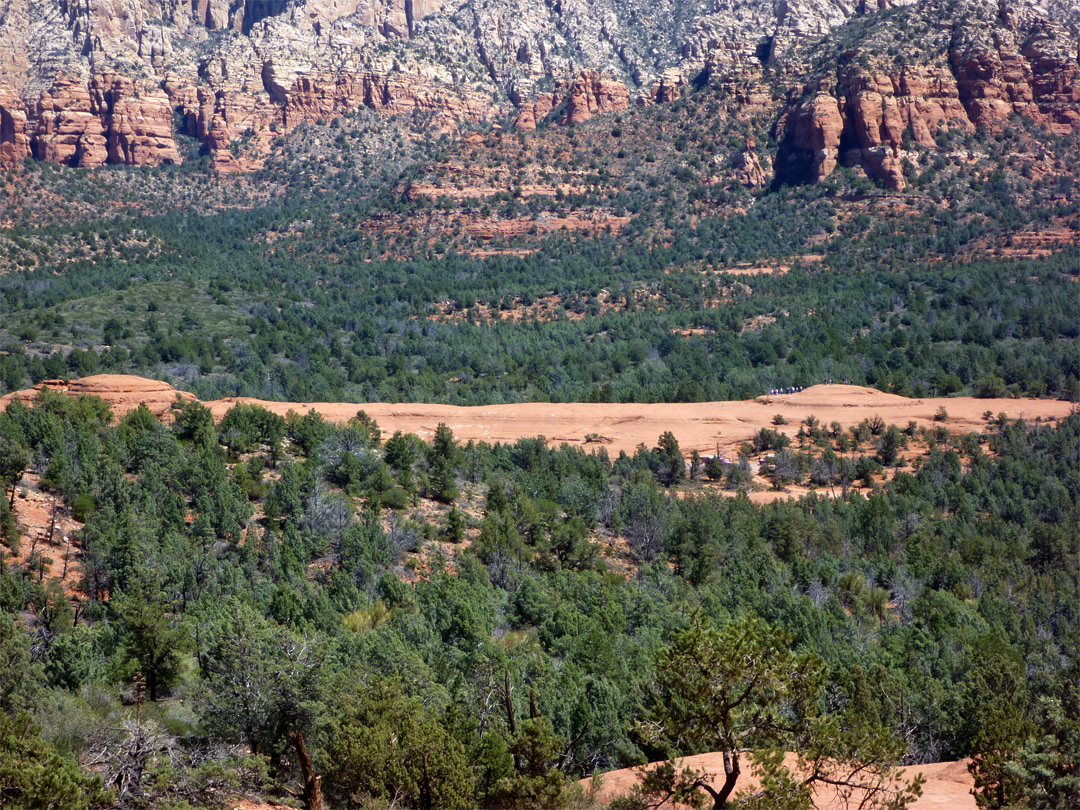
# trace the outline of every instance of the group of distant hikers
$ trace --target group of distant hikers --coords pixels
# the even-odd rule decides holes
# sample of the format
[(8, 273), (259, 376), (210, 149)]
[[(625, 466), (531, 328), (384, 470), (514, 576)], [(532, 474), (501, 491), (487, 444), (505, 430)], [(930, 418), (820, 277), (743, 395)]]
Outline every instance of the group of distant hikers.
[[(800, 392), (805, 389), (801, 386), (794, 386), (792, 387), (771, 389), (769, 392), (770, 395), (777, 395), (792, 394)], [(821, 384), (832, 384), (835, 382), (831, 379), (827, 379)], [(841, 383), (846, 385), (850, 383), (850, 380), (844, 379)]]

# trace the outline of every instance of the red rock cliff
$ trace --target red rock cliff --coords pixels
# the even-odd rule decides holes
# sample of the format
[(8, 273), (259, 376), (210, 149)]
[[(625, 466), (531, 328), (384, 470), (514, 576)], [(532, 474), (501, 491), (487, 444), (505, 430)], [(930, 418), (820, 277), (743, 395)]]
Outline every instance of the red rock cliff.
[(990, 32), (976, 28), (950, 46), (946, 64), (880, 69), (858, 66), (839, 71), (838, 82), (817, 81), (794, 91), (778, 125), (778, 133), (790, 137), (796, 148), (812, 155), (811, 178), (819, 181), (829, 175), (839, 162), (861, 166), (892, 189), (902, 190), (905, 184), (902, 166), (906, 143), (933, 148), (937, 132), (954, 129), (969, 133), (979, 127), (992, 131), (1008, 126), (1011, 115), (1023, 116), (1060, 134), (1080, 130), (1080, 70), (1063, 46), (1063, 39), (1041, 23), (1026, 31), (999, 26)]

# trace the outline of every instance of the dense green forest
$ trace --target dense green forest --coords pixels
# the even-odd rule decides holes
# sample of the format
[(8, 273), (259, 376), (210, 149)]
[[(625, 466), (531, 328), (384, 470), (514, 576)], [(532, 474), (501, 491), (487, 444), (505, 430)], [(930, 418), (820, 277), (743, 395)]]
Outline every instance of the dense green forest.
[[(129, 227), (156, 233), (163, 247), (156, 255), (72, 264), (61, 276), (46, 268), (0, 276), (0, 307), (7, 313), (0, 331), (0, 391), (11, 391), (51, 378), (106, 372), (140, 373), (163, 378), (208, 400), (234, 394), (297, 401), (436, 401), (460, 404), (524, 401), (692, 401), (748, 398), (773, 388), (841, 379), (913, 396), (954, 394), (1076, 397), (1080, 375), (1075, 283), (1079, 254), (1073, 249), (1042, 259), (852, 268), (799, 266), (782, 275), (730, 275), (712, 257), (710, 244), (727, 251), (731, 225), (702, 223), (691, 240), (642, 253), (611, 239), (580, 242), (557, 239), (532, 256), (475, 258), (460, 255), (370, 262), (344, 254), (336, 264), (265, 255), (249, 237), (257, 227), (224, 214), (194, 224), (181, 214)], [(498, 315), (539, 303), (548, 308), (515, 322)]]
[[(771, 726), (759, 716), (746, 746), (800, 746), (791, 718), (808, 717), (806, 728), (872, 741), (909, 764), (974, 755), (985, 806), (1064, 807), (1076, 801), (1080, 693), (1080, 418), (1040, 427), (995, 417), (980, 435), (938, 437), (918, 464), (865, 492), (765, 505), (709, 492), (674, 496), (689, 469), (670, 434), (632, 456), (551, 448), (538, 438), (509, 445), (459, 444), (443, 425), (430, 446), (409, 435), (385, 436), (365, 414), (336, 427), (313, 414), (278, 417), (256, 406), (237, 407), (217, 426), (200, 404), (178, 404), (171, 426), (138, 408), (115, 424), (102, 401), (43, 393), (31, 407), (15, 401), (0, 416), (0, 529), (13, 558), (0, 566), (0, 793), (7, 807), (215, 807), (237, 793), (301, 801), (305, 783), (299, 738), (331, 806), (559, 808), (586, 800), (569, 783), (596, 771), (722, 746), (676, 710), (681, 657), (703, 649), (720, 658), (734, 639), (790, 670), (791, 702), (760, 698), (788, 720)], [(13, 516), (25, 472), (85, 522), (77, 539), (82, 555), (65, 588), (58, 579), (60, 547), (19, 535)], [(864, 449), (887, 463), (888, 431), (877, 425)], [(815, 438), (826, 453), (848, 448), (842, 434)]]

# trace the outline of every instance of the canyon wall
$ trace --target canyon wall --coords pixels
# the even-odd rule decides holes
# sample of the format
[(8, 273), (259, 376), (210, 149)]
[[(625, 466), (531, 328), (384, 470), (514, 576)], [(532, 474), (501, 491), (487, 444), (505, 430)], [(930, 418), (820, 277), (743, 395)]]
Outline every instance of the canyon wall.
[[(858, 165), (893, 189), (904, 189), (904, 158), (914, 144), (934, 149), (942, 132), (1002, 128), (1016, 115), (1061, 134), (1080, 130), (1080, 73), (1077, 62), (1080, 4), (1066, 0), (1026, 0), (1021, 3), (927, 0), (915, 6), (889, 0), (853, 5), (825, 0), (714, 0), (703, 5), (676, 0), (302, 0), (4, 0), (0, 23), (0, 166), (16, 167), (29, 157), (72, 166), (176, 164), (197, 150), (210, 153), (222, 172), (256, 168), (272, 142), (302, 123), (324, 120), (365, 107), (392, 115), (421, 114), (434, 132), (512, 114), (519, 129), (583, 123), (597, 115), (625, 110), (635, 104), (670, 103), (700, 79), (738, 87), (742, 98), (775, 116), (775, 136), (783, 145), (778, 167), (820, 182), (838, 165)], [(747, 180), (761, 185), (753, 148), (742, 157)]]

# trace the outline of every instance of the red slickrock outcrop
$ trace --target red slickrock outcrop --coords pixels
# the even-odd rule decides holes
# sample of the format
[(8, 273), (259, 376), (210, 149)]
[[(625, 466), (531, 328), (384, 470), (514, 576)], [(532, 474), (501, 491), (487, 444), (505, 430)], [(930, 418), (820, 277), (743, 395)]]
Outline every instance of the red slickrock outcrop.
[(284, 101), (283, 122), (288, 129), (302, 121), (309, 122), (332, 117), (347, 109), (356, 109), (362, 106), (389, 114), (395, 114), (422, 111), (440, 113), (449, 121), (479, 121), (489, 113), (489, 104), (477, 96), (462, 98), (447, 96), (444, 88), (404, 75), (381, 75), (373, 70), (354, 75), (344, 74), (298, 76), (288, 88), (275, 87), (275, 94), (279, 100)]
[(37, 125), (33, 140), (36, 156), (43, 160), (88, 168), (110, 163), (132, 165), (157, 165), (180, 162), (172, 131), (172, 106), (165, 92), (157, 88), (141, 89), (126, 77), (95, 75), (88, 84), (69, 78), (60, 79), (39, 98), (35, 117)]
[(582, 124), (601, 114), (626, 110), (630, 107), (629, 93), (625, 85), (618, 81), (601, 76), (596, 70), (584, 71), (571, 83), (560, 82), (551, 93), (542, 94), (535, 99), (522, 104), (514, 123), (515, 127), (529, 131), (535, 130), (537, 125), (555, 109), (565, 104), (565, 111), (559, 122), (563, 124)]
[(934, 135), (940, 130), (953, 128), (971, 132), (974, 127), (960, 98), (956, 83), (951, 75), (924, 68), (903, 68), (894, 75), (857, 69), (843, 76), (835, 89), (820, 84), (803, 87), (803, 98), (793, 103), (790, 124), (796, 147), (813, 153), (812, 176), (817, 182), (828, 176), (839, 162), (860, 164), (894, 190), (902, 190), (905, 184), (901, 167), (905, 141), (931, 148), (935, 146)]
[(798, 146), (813, 152), (813, 172), (816, 180), (822, 179), (830, 174), (837, 164), (839, 148), (845, 122), (836, 99), (827, 93), (822, 92), (813, 96), (808, 102), (804, 102), (799, 108), (795, 121), (795, 139)]
[(539, 123), (548, 116), (558, 103), (554, 94), (544, 94), (531, 101), (522, 104), (514, 122), (516, 128), (526, 131), (535, 131)]
[(248, 155), (235, 156), (229, 146), (240, 139), (253, 139), (264, 147), (279, 133), (286, 134), (299, 124), (327, 120), (348, 111), (366, 107), (392, 115), (419, 111), (435, 113), (435, 129), (451, 130), (461, 121), (480, 121), (492, 115), (490, 98), (475, 92), (447, 93), (446, 88), (424, 78), (403, 73), (381, 74), (375, 71), (294, 73), (276, 70), (270, 62), (262, 70), (262, 81), (269, 95), (261, 97), (236, 87), (226, 87), (216, 90), (199, 86), (194, 104), (188, 101), (184, 108), (194, 110), (194, 133), (214, 155), (214, 165), (221, 172), (245, 171), (259, 165)]
[[(1080, 76), (1076, 47), (1080, 10), (1071, 0), (919, 1), (905, 11), (872, 18), (874, 9), (910, 5), (909, 1), (759, 0), (677, 14), (682, 0), (656, 0), (651, 15), (625, 14), (625, 4), (604, 0), (569, 5), (533, 0), (268, 0), (255, 4), (233, 0), (97, 0), (56, 5), (49, 0), (7, 0), (0, 22), (0, 166), (16, 166), (27, 157), (89, 168), (107, 163), (157, 165), (181, 160), (173, 128), (199, 139), (221, 171), (242, 171), (259, 165), (274, 141), (299, 123), (328, 119), (365, 107), (391, 114), (426, 113), (439, 131), (504, 114), (507, 96), (518, 105), (517, 127), (529, 131), (545, 120), (581, 124), (602, 113), (626, 110), (632, 101), (667, 103), (687, 92), (691, 78), (718, 86), (732, 116), (776, 121), (774, 133), (811, 180), (826, 178), (838, 163), (859, 165), (894, 189), (903, 189), (905, 149), (913, 144), (933, 149), (940, 130), (1000, 129), (1016, 113), (1063, 135), (1080, 129)], [(829, 36), (858, 12), (869, 20), (856, 39), (831, 52)], [(736, 167), (744, 181), (755, 184), (768, 155), (747, 152)], [(525, 88), (550, 87), (554, 77), (566, 77), (538, 95)]]
[(99, 100), (98, 104), (104, 118), (107, 144), (108, 161), (115, 164), (146, 165), (175, 164), (181, 162), (173, 135), (172, 106), (166, 93), (158, 87), (138, 89), (130, 79), (117, 76), (102, 77), (95, 76), (90, 87)]
[(599, 114), (622, 111), (629, 108), (629, 95), (626, 87), (620, 82), (604, 78), (596, 71), (584, 71), (571, 86), (567, 104), (565, 122), (572, 124), (584, 123)]
[(38, 98), (36, 114), (37, 128), (33, 140), (35, 156), (45, 161), (89, 168), (103, 165), (107, 157), (107, 140), (101, 119), (95, 112), (89, 88), (77, 79), (60, 78)]
[(902, 168), (905, 141), (933, 148), (938, 131), (953, 129), (970, 132), (979, 127), (994, 131), (1006, 126), (1014, 113), (1045, 125), (1059, 134), (1080, 130), (1080, 72), (1075, 61), (1062, 51), (1060, 42), (1038, 26), (1024, 43), (997, 30), (990, 41), (971, 41), (954, 45), (948, 54), (949, 66), (902, 67), (893, 72), (857, 67), (841, 74), (834, 87), (821, 82), (804, 86), (780, 120), (778, 131), (790, 133), (797, 148), (812, 153), (812, 177), (818, 181), (828, 176), (838, 163), (859, 164), (893, 190), (903, 190), (905, 183)]
[(766, 185), (769, 179), (756, 152), (756, 144), (754, 138), (748, 138), (745, 150), (736, 154), (732, 160), (735, 171), (735, 178), (744, 185), (752, 188)]
[(977, 126), (984, 126), (992, 130), (1001, 128), (1013, 112), (1046, 124), (1060, 135), (1080, 128), (1080, 73), (1076, 60), (1046, 25), (1040, 23), (1021, 41), (1017, 31), (995, 31), (988, 42), (979, 40), (955, 43), (948, 56), (955, 74), (959, 95), (971, 121)]
[(11, 91), (0, 88), (0, 168), (16, 168), (23, 160), (31, 155), (29, 135), (27, 131), (27, 115), (21, 100)]
[(687, 84), (686, 76), (680, 71), (675, 69), (669, 69), (664, 72), (659, 79), (652, 87), (649, 94), (652, 101), (656, 103), (666, 103), (680, 98), (685, 91)]

